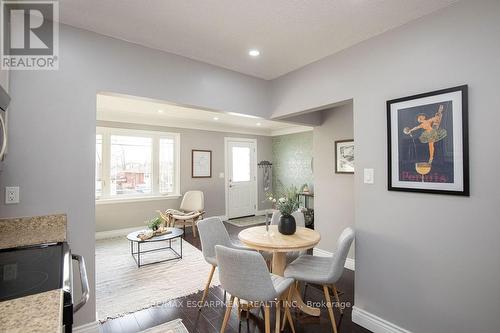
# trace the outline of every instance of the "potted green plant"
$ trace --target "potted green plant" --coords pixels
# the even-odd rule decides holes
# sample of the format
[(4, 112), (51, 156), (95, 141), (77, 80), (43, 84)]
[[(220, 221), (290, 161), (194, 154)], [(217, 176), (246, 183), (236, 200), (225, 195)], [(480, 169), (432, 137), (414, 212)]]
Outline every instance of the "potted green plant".
[(157, 217), (150, 219), (148, 224), (148, 228), (154, 231), (157, 231), (160, 227), (162, 223), (162, 221), (160, 217)]

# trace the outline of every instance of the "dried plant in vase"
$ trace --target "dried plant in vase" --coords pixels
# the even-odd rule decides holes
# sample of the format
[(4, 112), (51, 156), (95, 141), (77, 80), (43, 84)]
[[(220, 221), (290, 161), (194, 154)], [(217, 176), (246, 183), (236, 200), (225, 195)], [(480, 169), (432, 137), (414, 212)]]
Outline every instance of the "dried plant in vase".
[(281, 215), (278, 227), (279, 232), (285, 235), (291, 235), (295, 233), (296, 229), (296, 223), (295, 219), (291, 214), (297, 210), (299, 206), (298, 193), (297, 187), (291, 186), (292, 187), (285, 188), (282, 193), (278, 195), (268, 194), (268, 198), (273, 204), (276, 209), (280, 211)]

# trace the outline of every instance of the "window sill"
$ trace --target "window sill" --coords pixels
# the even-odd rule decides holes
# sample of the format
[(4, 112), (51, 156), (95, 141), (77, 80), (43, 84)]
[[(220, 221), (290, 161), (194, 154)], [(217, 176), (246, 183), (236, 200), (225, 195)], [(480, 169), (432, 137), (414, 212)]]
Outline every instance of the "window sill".
[(172, 194), (168, 195), (158, 195), (138, 197), (115, 198), (97, 199), (95, 201), (96, 205), (117, 204), (123, 203), (144, 202), (150, 201), (171, 200), (175, 200), (180, 198), (182, 196), (179, 194)]

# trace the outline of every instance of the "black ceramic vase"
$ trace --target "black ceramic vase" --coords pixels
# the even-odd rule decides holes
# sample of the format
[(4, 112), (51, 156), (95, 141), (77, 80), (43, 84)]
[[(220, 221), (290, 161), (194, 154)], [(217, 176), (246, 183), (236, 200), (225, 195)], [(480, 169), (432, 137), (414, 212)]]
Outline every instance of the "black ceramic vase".
[(296, 229), (296, 223), (295, 218), (291, 215), (287, 214), (283, 214), (280, 218), (278, 226), (278, 229), (281, 234), (287, 235), (291, 235), (295, 233)]

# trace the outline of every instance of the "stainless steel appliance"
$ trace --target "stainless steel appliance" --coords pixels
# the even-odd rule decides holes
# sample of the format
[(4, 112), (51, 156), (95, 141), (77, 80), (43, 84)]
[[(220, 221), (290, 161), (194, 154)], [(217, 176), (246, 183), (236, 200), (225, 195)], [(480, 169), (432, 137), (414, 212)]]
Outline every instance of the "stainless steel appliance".
[(8, 106), (10, 102), (10, 97), (4, 89), (0, 85), (0, 172), (2, 169), (2, 162), (4, 158), (6, 152), (7, 146), (7, 139), (6, 118), (6, 113)]
[[(87, 301), (89, 297), (89, 290), (85, 264), (83, 257), (71, 253), (69, 246), (66, 242), (61, 242), (0, 250), (0, 301), (8, 300), (56, 289), (63, 289), (63, 325), (65, 332), (72, 332), (73, 314), (81, 308)], [(73, 270), (72, 265), (74, 259), (79, 265), (82, 295), (76, 304), (73, 299), (74, 290), (72, 274)]]

